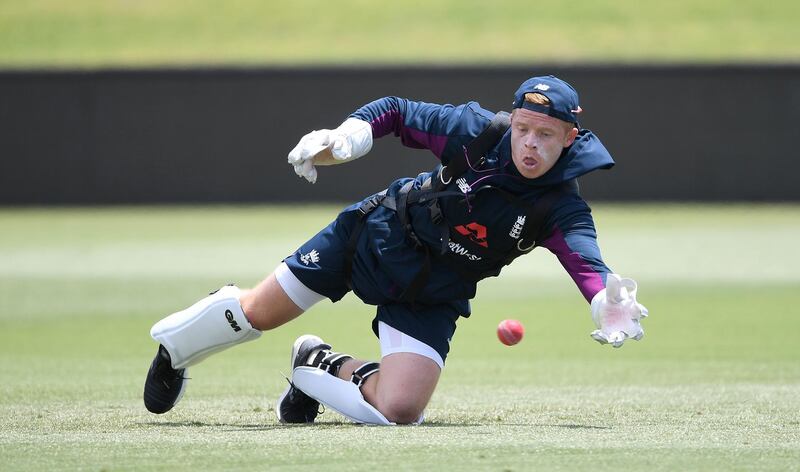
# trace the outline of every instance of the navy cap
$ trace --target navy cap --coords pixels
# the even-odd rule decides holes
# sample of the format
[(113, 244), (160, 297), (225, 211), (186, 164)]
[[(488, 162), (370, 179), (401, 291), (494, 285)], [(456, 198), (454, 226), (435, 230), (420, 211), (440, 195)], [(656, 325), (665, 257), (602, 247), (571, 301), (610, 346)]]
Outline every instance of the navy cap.
[[(577, 115), (581, 110), (577, 91), (568, 83), (554, 76), (548, 76), (534, 77), (527, 80), (519, 87), (514, 96), (513, 108), (522, 108), (541, 113), (572, 123), (578, 123)], [(525, 101), (526, 93), (538, 93), (547, 97), (550, 101), (550, 105), (541, 105)]]

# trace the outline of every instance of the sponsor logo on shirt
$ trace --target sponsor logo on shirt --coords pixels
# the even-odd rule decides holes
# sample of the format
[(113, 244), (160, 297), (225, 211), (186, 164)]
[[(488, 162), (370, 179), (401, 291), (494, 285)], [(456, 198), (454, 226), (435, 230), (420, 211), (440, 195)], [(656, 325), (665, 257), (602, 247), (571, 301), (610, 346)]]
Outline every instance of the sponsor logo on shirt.
[(448, 244), (450, 251), (457, 255), (462, 256), (466, 258), (471, 261), (478, 261), (482, 259), (481, 257), (470, 253), (469, 251), (458, 243), (451, 241)]
[(487, 228), (484, 226), (476, 222), (472, 222), (465, 225), (459, 225), (454, 227), (454, 229), (464, 236), (466, 236), (473, 242), (483, 247), (488, 247), (487, 236)]

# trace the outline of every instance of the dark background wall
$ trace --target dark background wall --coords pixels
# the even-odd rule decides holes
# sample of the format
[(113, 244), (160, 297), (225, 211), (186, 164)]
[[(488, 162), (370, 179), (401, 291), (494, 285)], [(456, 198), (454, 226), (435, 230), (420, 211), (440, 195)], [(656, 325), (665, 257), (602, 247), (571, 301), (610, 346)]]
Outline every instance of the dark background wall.
[(286, 155), (302, 135), (313, 129), (335, 127), (359, 105), (383, 96), (396, 95), (425, 101), (455, 103), (476, 100), (489, 110), (509, 109), (514, 89), (527, 77), (551, 72), (573, 83), (581, 94), (582, 125), (597, 132), (617, 161), (617, 167), (582, 179), (583, 194), (590, 199), (619, 200), (800, 201), (800, 186), (795, 182), (800, 166), (795, 128), (800, 121), (800, 65), (766, 66), (604, 66), (313, 68), (271, 69), (0, 72), (0, 204), (74, 204), (181, 202), (278, 202), (352, 200), (385, 187), (395, 176), (412, 175), (435, 166), (435, 158), (429, 152), (405, 149), (391, 136), (377, 141), (370, 155), (349, 165), (321, 168), (319, 182), (313, 186), (298, 178), (286, 162)]

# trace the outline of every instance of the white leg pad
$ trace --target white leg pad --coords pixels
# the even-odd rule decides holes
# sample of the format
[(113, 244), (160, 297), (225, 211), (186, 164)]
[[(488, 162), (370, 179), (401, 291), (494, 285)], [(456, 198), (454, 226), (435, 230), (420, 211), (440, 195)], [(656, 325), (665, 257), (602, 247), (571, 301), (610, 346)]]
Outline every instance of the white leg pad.
[(353, 383), (339, 378), (317, 368), (302, 366), (294, 369), (292, 377), (292, 383), (307, 395), (351, 420), (357, 423), (377, 425), (396, 425), (390, 422), (376, 409), (365, 400), (359, 388)]
[(173, 369), (180, 369), (196, 364), (207, 357), (235, 345), (256, 339), (261, 336), (261, 332), (253, 327), (246, 318), (239, 301), (240, 289), (234, 286), (225, 286), (215, 293), (203, 299), (186, 309), (170, 315), (155, 324), (150, 331), (151, 336), (165, 347), (170, 355)]

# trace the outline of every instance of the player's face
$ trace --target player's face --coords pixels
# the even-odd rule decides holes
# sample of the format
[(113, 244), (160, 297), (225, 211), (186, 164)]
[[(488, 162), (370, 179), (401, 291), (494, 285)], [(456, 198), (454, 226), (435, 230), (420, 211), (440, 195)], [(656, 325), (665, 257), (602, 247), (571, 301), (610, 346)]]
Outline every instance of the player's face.
[(564, 148), (572, 144), (577, 134), (577, 129), (565, 122), (547, 115), (522, 108), (514, 110), (511, 122), (512, 133), (511, 140), (512, 159), (519, 173), (529, 179), (540, 177), (554, 166)]

